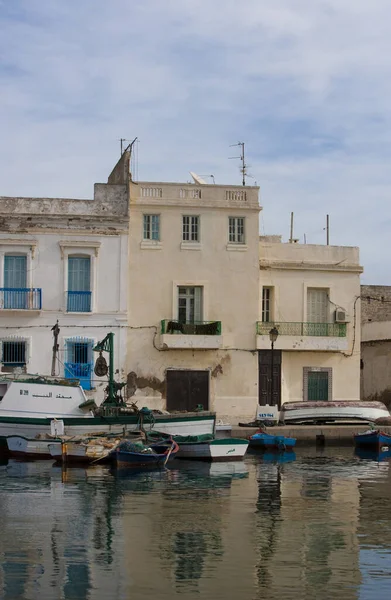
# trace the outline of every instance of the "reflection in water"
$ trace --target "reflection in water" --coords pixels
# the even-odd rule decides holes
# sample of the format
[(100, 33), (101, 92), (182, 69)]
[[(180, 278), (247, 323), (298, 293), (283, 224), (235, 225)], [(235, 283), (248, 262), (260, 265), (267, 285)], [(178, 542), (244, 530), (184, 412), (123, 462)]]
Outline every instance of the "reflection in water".
[(0, 597), (6, 599), (27, 599), (142, 598), (146, 600), (172, 598), (178, 595), (184, 600), (200, 597), (214, 600), (236, 598), (253, 600), (263, 597), (273, 600), (283, 598), (365, 600), (387, 598), (391, 577), (391, 486), (390, 459), (363, 460), (350, 449), (326, 449), (299, 449), (294, 453), (251, 455), (242, 463), (215, 464), (174, 461), (170, 469), (143, 472), (115, 471), (101, 465), (88, 468), (62, 468), (47, 462), (26, 463), (13, 461), (0, 466)]

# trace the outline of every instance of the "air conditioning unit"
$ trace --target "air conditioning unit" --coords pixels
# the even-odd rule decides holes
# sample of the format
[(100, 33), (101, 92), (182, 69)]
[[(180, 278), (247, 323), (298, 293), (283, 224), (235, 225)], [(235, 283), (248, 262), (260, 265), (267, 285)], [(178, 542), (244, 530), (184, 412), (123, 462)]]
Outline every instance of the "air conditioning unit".
[(336, 309), (335, 314), (335, 322), (338, 323), (344, 323), (348, 322), (346, 311), (342, 309)]

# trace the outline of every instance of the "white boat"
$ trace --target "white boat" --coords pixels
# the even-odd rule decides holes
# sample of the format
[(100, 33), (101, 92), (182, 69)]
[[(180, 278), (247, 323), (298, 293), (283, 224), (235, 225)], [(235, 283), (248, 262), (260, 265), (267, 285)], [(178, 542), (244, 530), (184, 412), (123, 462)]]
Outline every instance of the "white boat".
[[(0, 450), (7, 452), (6, 436), (16, 435), (30, 439), (52, 435), (80, 436), (86, 434), (92, 437), (98, 433), (125, 433), (139, 428), (140, 420), (139, 414), (131, 411), (124, 403), (113, 406), (104, 403), (99, 407), (87, 399), (82, 388), (77, 384), (30, 375), (26, 375), (15, 378), (0, 378)], [(151, 418), (155, 428), (165, 433), (175, 435), (187, 435), (214, 434), (216, 414), (204, 411), (192, 413), (152, 414)], [(148, 426), (144, 418), (145, 427)]]
[(373, 422), (377, 419), (383, 417), (389, 417), (390, 413), (383, 403), (374, 401), (315, 401), (313, 402), (288, 402), (283, 404), (280, 414), (280, 421), (287, 424), (294, 423), (324, 422), (340, 420), (350, 421), (359, 420), (369, 422)]
[(30, 439), (22, 436), (13, 435), (5, 437), (8, 450), (8, 454), (13, 457), (19, 458), (36, 459), (50, 459), (51, 455), (49, 449), (49, 443), (56, 444), (61, 448), (61, 440), (52, 437), (43, 439)]
[(174, 436), (174, 440), (179, 444), (179, 450), (175, 458), (216, 461), (227, 461), (242, 460), (247, 450), (249, 444), (248, 440), (233, 438), (224, 438), (218, 439), (211, 436), (204, 436)]

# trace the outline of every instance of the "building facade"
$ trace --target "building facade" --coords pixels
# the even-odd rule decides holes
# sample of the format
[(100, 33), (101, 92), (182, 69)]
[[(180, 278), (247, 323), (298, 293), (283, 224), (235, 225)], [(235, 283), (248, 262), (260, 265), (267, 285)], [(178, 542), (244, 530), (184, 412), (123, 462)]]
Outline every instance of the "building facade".
[[(257, 330), (257, 347), (259, 351), (259, 407), (280, 406), (282, 402), (297, 401), (359, 400), (360, 332), (360, 272), (358, 248), (288, 243), (282, 243), (278, 236), (260, 237), (260, 317)], [(279, 336), (274, 344), (272, 368), (270, 330), (275, 327)]]
[(391, 404), (391, 286), (361, 285), (362, 307), (361, 367), (361, 398), (366, 399), (383, 401), (389, 408)]
[(110, 331), (115, 332), (116, 356), (115, 366), (120, 376), (124, 375), (126, 347), (127, 301), (128, 184), (129, 155), (125, 155), (111, 174), (107, 184), (95, 184), (93, 200), (0, 197), (0, 355), (2, 372), (20, 371), (48, 375), (52, 372), (53, 346), (52, 328), (59, 320), (58, 352), (53, 366), (55, 376), (79, 379), (87, 394), (91, 391), (99, 402), (103, 399), (106, 382), (93, 374), (93, 346)]
[(258, 250), (259, 208), (257, 187), (245, 187), (146, 182), (130, 183), (129, 279), (128, 397), (152, 408), (174, 410), (194, 410), (200, 407), (216, 411), (219, 417), (236, 421), (244, 416), (254, 418), (257, 402), (257, 360), (255, 327), (259, 310), (259, 259)]

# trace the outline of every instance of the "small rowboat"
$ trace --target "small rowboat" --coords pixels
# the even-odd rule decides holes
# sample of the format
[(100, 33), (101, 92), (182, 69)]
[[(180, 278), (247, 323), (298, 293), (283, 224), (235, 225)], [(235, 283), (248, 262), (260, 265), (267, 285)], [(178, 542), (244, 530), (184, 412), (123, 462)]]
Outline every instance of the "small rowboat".
[(283, 436), (273, 435), (260, 431), (249, 437), (249, 444), (251, 448), (258, 448), (273, 449), (282, 451), (293, 448), (296, 443), (296, 439)]
[(371, 449), (379, 450), (383, 448), (391, 448), (391, 435), (388, 434), (379, 430), (369, 430), (369, 431), (359, 434), (354, 435), (354, 440), (356, 447), (366, 448)]
[(390, 416), (389, 411), (383, 403), (375, 401), (313, 401), (311, 402), (288, 402), (283, 404), (280, 414), (280, 421), (286, 423), (307, 423), (311, 422), (320, 423), (331, 422), (339, 420), (360, 420), (373, 423), (376, 419)]
[(172, 460), (176, 455), (179, 449), (178, 444), (172, 440), (158, 442), (147, 446), (140, 442), (133, 443), (128, 441), (122, 441), (112, 454), (118, 468), (130, 467), (133, 468), (153, 468), (165, 466), (167, 462)]
[[(176, 458), (191, 460), (218, 461), (222, 462), (243, 460), (249, 444), (247, 440), (239, 438), (216, 438), (210, 434), (202, 434), (204, 435), (184, 436), (172, 436), (172, 439), (180, 446)], [(149, 432), (147, 435), (148, 440), (156, 442), (163, 440), (167, 441), (167, 436), (159, 432)]]
[(9, 455), (17, 458), (34, 459), (50, 459), (51, 456), (48, 445), (51, 443), (58, 443), (61, 447), (61, 441), (53, 437), (44, 439), (30, 439), (23, 436), (11, 435), (6, 438)]

